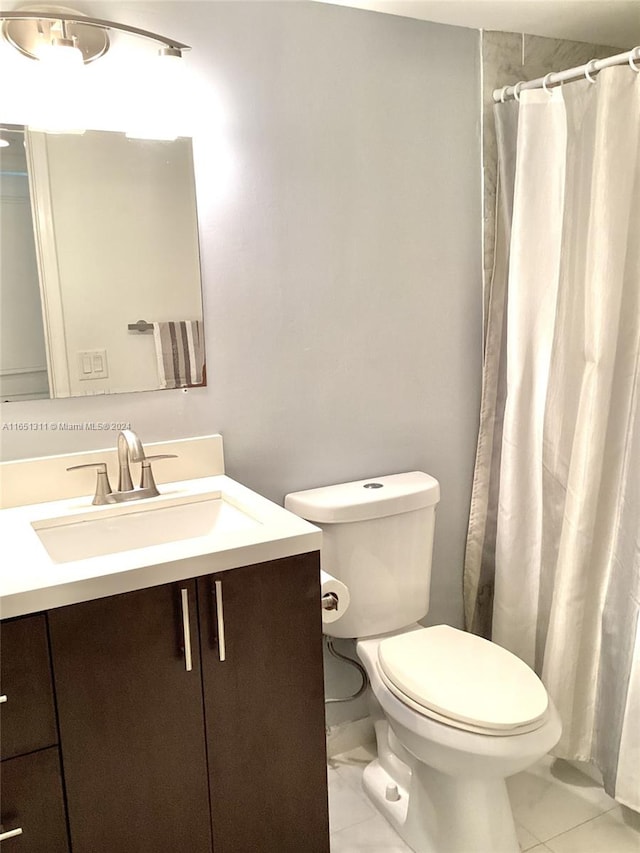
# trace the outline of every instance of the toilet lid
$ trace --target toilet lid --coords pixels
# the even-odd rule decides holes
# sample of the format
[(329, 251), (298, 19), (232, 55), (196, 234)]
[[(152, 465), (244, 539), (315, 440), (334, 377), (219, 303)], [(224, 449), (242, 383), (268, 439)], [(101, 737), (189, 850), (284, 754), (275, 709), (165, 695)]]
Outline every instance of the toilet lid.
[(446, 625), (439, 625), (383, 639), (378, 648), (378, 660), (381, 671), (392, 685), (424, 709), (451, 720), (490, 730), (520, 729), (542, 719), (547, 711), (548, 699), (546, 689), (536, 675), (521, 659), (494, 643)]

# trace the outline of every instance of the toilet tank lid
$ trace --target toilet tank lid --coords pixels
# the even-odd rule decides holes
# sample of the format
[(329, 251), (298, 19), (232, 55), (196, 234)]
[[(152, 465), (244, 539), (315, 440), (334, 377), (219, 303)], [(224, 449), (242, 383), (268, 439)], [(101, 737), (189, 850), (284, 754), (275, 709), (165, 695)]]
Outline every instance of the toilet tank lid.
[(307, 520), (322, 523), (341, 523), (359, 521), (394, 515), (436, 505), (440, 497), (439, 481), (424, 472), (414, 471), (405, 473), (374, 477), (344, 484), (339, 484), (288, 494), (285, 499), (285, 508)]

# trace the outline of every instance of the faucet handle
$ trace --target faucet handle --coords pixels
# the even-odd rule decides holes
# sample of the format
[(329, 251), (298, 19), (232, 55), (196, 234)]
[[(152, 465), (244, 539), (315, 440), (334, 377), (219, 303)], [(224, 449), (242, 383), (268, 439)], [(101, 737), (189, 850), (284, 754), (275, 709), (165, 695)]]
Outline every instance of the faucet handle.
[(157, 454), (155, 455), (147, 456), (142, 460), (140, 489), (150, 490), (153, 496), (154, 496), (159, 494), (154, 479), (150, 463), (152, 461), (171, 458), (177, 458), (177, 454)]
[(145, 456), (142, 462), (148, 462), (161, 459), (174, 458), (178, 458), (178, 454), (157, 454), (155, 455)]
[(90, 463), (72, 466), (65, 470), (70, 471), (88, 468), (97, 468), (97, 478), (96, 489), (92, 504), (95, 505), (103, 505), (109, 502), (106, 497), (112, 493), (112, 489), (108, 477), (106, 463), (102, 462)]

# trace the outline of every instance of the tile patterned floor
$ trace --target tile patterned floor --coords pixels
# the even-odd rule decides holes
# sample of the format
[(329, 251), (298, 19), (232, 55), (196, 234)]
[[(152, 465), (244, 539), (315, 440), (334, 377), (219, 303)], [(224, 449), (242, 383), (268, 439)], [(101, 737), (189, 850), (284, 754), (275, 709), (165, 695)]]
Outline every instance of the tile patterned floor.
[[(640, 853), (640, 815), (617, 804), (591, 779), (565, 762), (547, 756), (527, 771), (510, 778), (508, 786), (522, 851), (529, 853)], [(331, 853), (412, 853), (374, 808), (360, 787), (363, 768), (374, 756), (368, 749), (360, 748), (331, 759), (328, 770), (331, 843)], [(491, 853), (491, 851), (460, 851), (460, 853)]]

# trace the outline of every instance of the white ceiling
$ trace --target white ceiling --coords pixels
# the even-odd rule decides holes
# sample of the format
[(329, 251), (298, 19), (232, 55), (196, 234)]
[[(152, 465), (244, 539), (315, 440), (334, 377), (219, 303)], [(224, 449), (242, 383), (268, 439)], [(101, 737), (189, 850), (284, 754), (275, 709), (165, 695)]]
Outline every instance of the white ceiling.
[(515, 32), (628, 48), (640, 45), (640, 0), (318, 0), (324, 2), (466, 27)]

